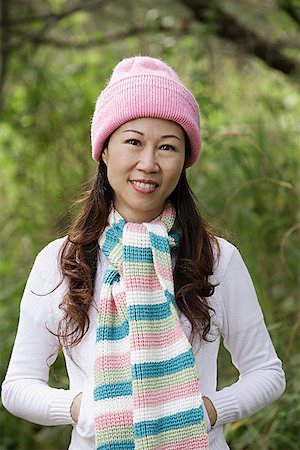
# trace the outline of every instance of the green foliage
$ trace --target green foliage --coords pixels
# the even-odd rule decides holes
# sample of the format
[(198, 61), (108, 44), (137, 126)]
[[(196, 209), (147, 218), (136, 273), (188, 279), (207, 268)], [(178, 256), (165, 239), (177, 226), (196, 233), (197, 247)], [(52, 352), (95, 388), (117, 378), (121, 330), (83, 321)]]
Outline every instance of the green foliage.
[[(226, 426), (225, 433), (230, 444), (234, 450), (295, 450), (300, 447), (297, 442), (300, 386), (299, 293), (299, 128), (300, 96), (294, 85), (278, 73), (271, 71), (255, 60), (234, 52), (230, 46), (210, 37), (205, 27), (193, 26), (190, 32), (177, 38), (167, 32), (158, 31), (158, 21), (166, 16), (165, 23), (180, 25), (180, 20), (189, 20), (189, 14), (178, 3), (170, 15), (169, 1), (162, 7), (156, 2), (146, 1), (139, 5), (132, 3), (132, 20), (150, 22), (149, 34), (129, 37), (118, 42), (82, 51), (74, 49), (60, 50), (53, 47), (26, 47), (11, 55), (5, 88), (5, 108), (0, 126), (1, 202), (1, 247), (0, 270), (2, 282), (0, 294), (0, 321), (2, 349), (1, 380), (4, 376), (15, 335), (20, 297), (35, 254), (48, 242), (64, 233), (74, 213), (69, 206), (72, 199), (76, 198), (96, 168), (90, 157), (89, 125), (96, 97), (103, 87), (112, 68), (121, 57), (142, 53), (161, 57), (174, 66), (199, 101), (202, 114), (203, 153), (198, 164), (190, 170), (190, 180), (205, 215), (221, 233), (238, 245), (252, 275), (273, 341), (283, 361), (288, 383), (286, 392), (279, 401), (248, 419)], [(67, 449), (70, 431), (69, 427), (46, 428), (13, 417), (2, 409), (0, 418), (2, 431), (1, 450)], [(111, 5), (105, 6), (101, 14), (81, 12), (63, 21), (53, 35), (59, 35), (59, 30), (69, 36), (75, 29), (82, 38), (99, 38), (109, 32), (122, 30), (124, 11), (120, 2), (113, 2), (121, 7), (116, 11)], [(237, 374), (223, 350), (220, 357), (220, 387), (236, 380)], [(50, 381), (53, 386), (68, 386), (63, 360), (60, 355)], [(53, 0), (47, 5), (58, 13), (64, 9), (64, 2)]]

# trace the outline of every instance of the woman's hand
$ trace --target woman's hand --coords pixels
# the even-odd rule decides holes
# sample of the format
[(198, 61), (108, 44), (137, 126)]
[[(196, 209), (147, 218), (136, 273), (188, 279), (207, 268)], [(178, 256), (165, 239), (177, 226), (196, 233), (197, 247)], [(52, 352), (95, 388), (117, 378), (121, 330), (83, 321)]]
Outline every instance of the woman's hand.
[(82, 398), (82, 392), (81, 392), (74, 398), (72, 403), (71, 406), (70, 411), (72, 419), (76, 422), (78, 422)]
[(207, 397), (203, 397), (204, 406), (205, 406), (211, 425), (212, 426), (214, 425), (217, 419), (217, 414), (213, 404), (209, 398)]

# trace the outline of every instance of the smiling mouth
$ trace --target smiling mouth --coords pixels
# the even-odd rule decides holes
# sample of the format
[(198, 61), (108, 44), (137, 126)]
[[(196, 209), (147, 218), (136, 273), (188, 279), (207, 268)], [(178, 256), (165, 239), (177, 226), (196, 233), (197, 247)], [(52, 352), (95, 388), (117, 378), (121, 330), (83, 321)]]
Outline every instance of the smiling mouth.
[(130, 182), (137, 191), (146, 193), (150, 193), (154, 191), (158, 186), (158, 184), (154, 182), (146, 180), (147, 181), (135, 180), (130, 180)]
[(144, 181), (146, 182), (135, 180), (131, 180), (131, 183), (136, 186), (138, 187), (145, 188), (154, 188), (158, 187), (158, 184), (154, 182)]

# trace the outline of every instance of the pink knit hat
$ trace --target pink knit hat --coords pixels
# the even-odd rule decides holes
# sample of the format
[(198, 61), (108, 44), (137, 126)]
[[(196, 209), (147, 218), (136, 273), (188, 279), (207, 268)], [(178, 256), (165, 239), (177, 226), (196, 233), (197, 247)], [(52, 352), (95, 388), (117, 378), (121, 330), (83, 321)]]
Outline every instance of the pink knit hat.
[(92, 121), (91, 134), (93, 159), (99, 162), (105, 141), (119, 126), (131, 120), (143, 117), (159, 118), (173, 121), (181, 125), (187, 134), (191, 147), (191, 154), (186, 163), (186, 167), (193, 165), (196, 161), (199, 155), (201, 147), (200, 124), (200, 113), (196, 100), (188, 89), (183, 85), (175, 71), (165, 63), (158, 59), (145, 56), (138, 56), (122, 60), (115, 68), (107, 86), (101, 93), (97, 101)]

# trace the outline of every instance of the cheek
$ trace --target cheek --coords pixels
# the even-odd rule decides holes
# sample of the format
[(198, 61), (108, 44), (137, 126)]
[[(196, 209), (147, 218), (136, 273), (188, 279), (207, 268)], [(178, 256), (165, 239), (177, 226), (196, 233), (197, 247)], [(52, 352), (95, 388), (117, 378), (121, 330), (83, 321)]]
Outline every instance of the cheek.
[(113, 154), (112, 152), (107, 160), (107, 176), (110, 184), (114, 189), (114, 186), (118, 186), (126, 181), (128, 176), (129, 170), (128, 158), (123, 157), (118, 154)]
[(169, 174), (168, 175), (167, 185), (166, 188), (168, 196), (170, 194), (171, 194), (176, 187), (179, 181), (182, 170), (174, 172), (174, 171)]
[(179, 158), (174, 164), (169, 166), (168, 174), (170, 182), (171, 183), (175, 186), (176, 186), (180, 178), (184, 165), (184, 158)]
[(176, 176), (176, 178), (175, 176), (173, 180), (174, 182), (174, 190), (177, 185), (179, 181), (181, 174), (182, 171), (180, 171)]

